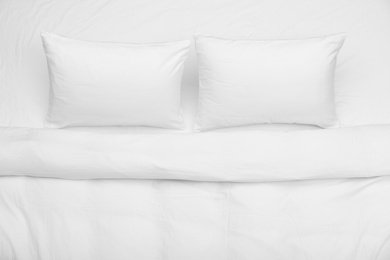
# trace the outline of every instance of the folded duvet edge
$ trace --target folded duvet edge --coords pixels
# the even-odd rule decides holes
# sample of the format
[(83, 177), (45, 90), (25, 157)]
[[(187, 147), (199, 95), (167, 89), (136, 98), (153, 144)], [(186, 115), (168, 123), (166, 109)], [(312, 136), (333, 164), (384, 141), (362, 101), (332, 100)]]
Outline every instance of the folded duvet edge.
[(390, 125), (321, 130), (285, 131), (263, 131), (253, 132), (239, 131), (232, 133), (211, 132), (191, 134), (103, 134), (52, 129), (2, 128), (0, 132), (0, 176), (27, 176), (70, 179), (154, 179), (231, 182), (256, 182), (335, 178), (369, 177), (390, 175)]

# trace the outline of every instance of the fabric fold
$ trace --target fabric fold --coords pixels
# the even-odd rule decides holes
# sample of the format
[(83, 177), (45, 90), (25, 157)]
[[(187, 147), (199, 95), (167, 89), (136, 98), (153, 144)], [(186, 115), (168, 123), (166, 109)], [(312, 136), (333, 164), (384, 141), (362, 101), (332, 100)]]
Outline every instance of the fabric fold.
[(198, 181), (237, 182), (255, 182), (339, 178), (354, 178), (390, 175), (390, 125), (384, 126), (369, 126), (337, 129), (290, 131), (262, 131), (212, 132), (188, 134), (107, 134), (54, 129), (0, 128), (0, 176), (28, 176), (70, 179), (168, 179)]

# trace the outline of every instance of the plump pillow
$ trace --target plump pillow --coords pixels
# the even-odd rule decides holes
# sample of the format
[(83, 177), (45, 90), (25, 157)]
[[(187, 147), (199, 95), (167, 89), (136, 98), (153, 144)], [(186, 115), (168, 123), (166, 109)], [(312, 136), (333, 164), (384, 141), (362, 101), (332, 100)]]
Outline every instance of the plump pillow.
[(338, 124), (335, 110), (334, 77), (338, 51), (342, 47), (345, 37), (344, 33), (307, 39), (287, 40), (231, 40), (199, 35), (195, 34), (200, 85), (197, 124), (198, 130), (267, 123), (284, 123), (316, 125), (322, 127), (332, 127)]
[[(146, 5), (144, 0), (119, 1), (96, 0), (33, 0), (0, 0), (0, 127), (43, 127), (49, 104), (49, 94), (50, 84), (47, 73), (47, 65), (39, 31), (47, 31), (82, 40), (97, 41), (143, 43), (174, 41), (191, 37), (194, 30), (210, 35), (216, 35), (229, 39), (293, 39), (313, 37), (332, 34), (336, 32), (347, 32), (347, 38), (338, 56), (335, 80), (336, 110), (341, 127), (364, 125), (390, 124), (390, 10), (388, 0), (265, 0), (261, 1), (247, 0), (234, 1), (218, 0), (197, 1), (191, 0), (149, 0)], [(195, 48), (190, 48), (183, 75), (182, 93), (183, 117), (188, 125), (192, 122), (196, 109), (198, 85), (197, 62)], [(162, 129), (150, 129), (157, 132)]]
[(180, 112), (180, 90), (183, 67), (190, 44), (188, 40), (183, 41), (149, 44), (112, 43), (83, 41), (68, 38), (49, 33), (43, 32), (42, 37), (48, 63), (51, 86), (50, 105), (46, 121), (46, 127), (58, 128), (72, 126), (149, 126), (167, 128), (182, 128), (182, 123)]

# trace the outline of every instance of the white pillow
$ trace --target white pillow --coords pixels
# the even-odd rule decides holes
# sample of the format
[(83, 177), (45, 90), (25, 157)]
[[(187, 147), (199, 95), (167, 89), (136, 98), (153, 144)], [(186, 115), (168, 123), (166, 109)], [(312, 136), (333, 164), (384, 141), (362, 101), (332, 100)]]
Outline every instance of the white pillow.
[(202, 130), (243, 125), (267, 123), (290, 123), (315, 125), (323, 127), (331, 127), (336, 125), (337, 121), (335, 110), (334, 83), (334, 77), (337, 55), (344, 42), (345, 33), (315, 38), (294, 40), (274, 40), (270, 41), (252, 40), (231, 40), (195, 35), (200, 83), (197, 129)]
[[(202, 32), (208, 35), (218, 35), (224, 38), (249, 39), (292, 39), (312, 37), (346, 31), (348, 37), (338, 56), (337, 68), (335, 77), (336, 111), (342, 127), (376, 124), (390, 124), (390, 8), (387, 0), (266, 0), (262, 1), (246, 0), (235, 1), (217, 0), (198, 1), (190, 0), (150, 0), (147, 5), (144, 0), (118, 1), (96, 0), (50, 0), (49, 5), (47, 0), (0, 0), (0, 127), (43, 127), (48, 108), (50, 84), (47, 73), (47, 64), (39, 31), (47, 31), (82, 40), (97, 41), (144, 43), (174, 41), (191, 37), (194, 31)], [(198, 84), (198, 79), (195, 48), (191, 47), (184, 67), (182, 90), (183, 117), (189, 126), (196, 111)], [(156, 132), (162, 129), (149, 129)]]
[(72, 126), (134, 126), (138, 125), (168, 128), (183, 128), (180, 112), (180, 95), (181, 81), (184, 63), (190, 44), (189, 40), (173, 42), (150, 44), (107, 43), (76, 40), (48, 33), (43, 31), (42, 36), (48, 63), (51, 85), (50, 109), (46, 119), (46, 126), (54, 128)]

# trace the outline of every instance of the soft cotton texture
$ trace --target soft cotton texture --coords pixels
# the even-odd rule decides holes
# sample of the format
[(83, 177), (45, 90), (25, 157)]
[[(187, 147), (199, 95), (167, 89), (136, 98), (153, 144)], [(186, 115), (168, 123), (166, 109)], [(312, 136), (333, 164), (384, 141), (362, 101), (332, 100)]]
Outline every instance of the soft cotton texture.
[(370, 259), (385, 260), (390, 259), (390, 177), (361, 179), (260, 183), (215, 183), (157, 180), (96, 180), (82, 181), (19, 177), (2, 177), (0, 184), (0, 259), (51, 260), (55, 259), (112, 260), (184, 260), (215, 260), (238, 259), (242, 260), (277, 259), (302, 260), (312, 259), (319, 260), (366, 260)]
[[(0, 172), (11, 176), (0, 177), (0, 259), (57, 260), (81, 259), (86, 260), (193, 260), (259, 259), (320, 260), (386, 260), (390, 259), (390, 227), (389, 126), (289, 132), (238, 131), (234, 127), (197, 135), (146, 135), (142, 128), (137, 128), (138, 135), (129, 135), (130, 129), (124, 127), (117, 131), (102, 127), (86, 128), (82, 132), (59, 129), (4, 128), (0, 130)], [(82, 40), (143, 43), (175, 41), (192, 37), (193, 30), (226, 38), (257, 39), (281, 39), (304, 38), (347, 31), (348, 37), (339, 54), (336, 77), (336, 107), (341, 126), (390, 123), (389, 111), (390, 59), (389, 0), (196, 0), (33, 0), (0, 0), (0, 125), (11, 126), (42, 127), (47, 113), (49, 98), (48, 71), (40, 37), (40, 31), (48, 31)], [(186, 116), (194, 115), (198, 83), (195, 52), (192, 47), (184, 74), (183, 95)], [(253, 177), (259, 181), (239, 183), (230, 180), (244, 181)], [(194, 172), (173, 172), (168, 169), (190, 170)], [(154, 178), (150, 180), (137, 180), (132, 178)], [(207, 179), (214, 182), (189, 181)]]
[[(338, 129), (290, 131), (238, 131), (226, 133), (214, 132), (191, 134), (123, 134), (80, 132), (74, 130), (6, 128), (0, 129), (0, 195), (0, 258), (41, 260), (62, 259), (108, 260), (117, 259), (164, 260), (199, 259), (222, 260), (229, 258), (251, 260), (263, 259), (322, 260), (369, 259), (388, 260), (390, 255), (390, 125)], [(26, 175), (50, 178), (31, 178)]]
[(224, 39), (199, 35), (195, 35), (198, 58), (199, 79), (200, 83), (197, 125), (198, 130), (245, 125), (268, 123), (288, 123), (316, 125), (323, 127), (331, 127), (337, 125), (337, 116), (335, 112), (334, 77), (338, 53), (343, 44), (345, 37), (344, 33), (335, 35), (308, 39), (286, 40), (244, 40)]
[(201, 181), (233, 181), (250, 182), (334, 178), (369, 177), (390, 175), (390, 126), (368, 126), (364, 127), (318, 130), (284, 131), (259, 131), (211, 132), (188, 134), (134, 134), (96, 133), (57, 129), (44, 129), (6, 128), (0, 129), (0, 176), (21, 176), (50, 177), (69, 179), (111, 179), (115, 178), (146, 179), (171, 179)]
[(167, 128), (183, 128), (180, 112), (181, 97), (180, 93), (183, 68), (190, 42), (188, 41), (148, 44), (108, 43), (81, 41), (43, 32), (42, 37), (48, 62), (51, 84), (50, 106), (46, 121), (46, 126), (51, 127), (84, 126), (151, 126)]

